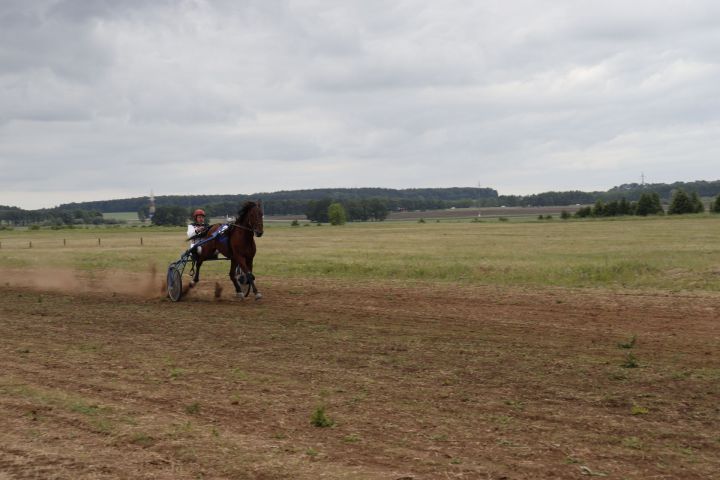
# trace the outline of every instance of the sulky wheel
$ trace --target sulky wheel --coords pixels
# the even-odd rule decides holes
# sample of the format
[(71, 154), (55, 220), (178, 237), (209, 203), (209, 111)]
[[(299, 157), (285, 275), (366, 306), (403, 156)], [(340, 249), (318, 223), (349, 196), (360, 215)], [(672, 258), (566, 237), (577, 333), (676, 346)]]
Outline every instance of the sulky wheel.
[(182, 272), (176, 264), (171, 264), (168, 269), (167, 276), (167, 293), (169, 298), (174, 302), (179, 301), (182, 295)]

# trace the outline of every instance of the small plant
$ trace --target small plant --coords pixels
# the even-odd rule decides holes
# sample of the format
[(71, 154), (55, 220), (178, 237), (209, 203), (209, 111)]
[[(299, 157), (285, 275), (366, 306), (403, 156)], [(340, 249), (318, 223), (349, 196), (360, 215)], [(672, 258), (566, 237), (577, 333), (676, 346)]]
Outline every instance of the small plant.
[(324, 406), (319, 406), (315, 411), (311, 417), (311, 424), (316, 427), (323, 428), (330, 427), (334, 425), (334, 421), (326, 415)]
[(619, 343), (617, 344), (618, 348), (625, 349), (631, 349), (635, 346), (636, 342), (637, 339), (635, 335), (633, 335), (628, 342), (623, 343)]
[(638, 450), (642, 448), (642, 444), (641, 440), (637, 437), (633, 436), (629, 437), (626, 437), (622, 439), (622, 445), (629, 448), (636, 449)]
[(311, 457), (315, 457), (317, 456), (319, 452), (311, 447), (306, 450), (306, 454)]
[(633, 354), (628, 352), (626, 355), (625, 361), (620, 365), (624, 368), (636, 368), (640, 365), (639, 364), (636, 358)]
[(631, 409), (631, 414), (634, 415), (644, 415), (649, 413), (649, 409), (645, 407), (638, 405), (634, 404)]
[(356, 443), (360, 441), (360, 437), (356, 435), (352, 434), (344, 437), (343, 440), (346, 443)]
[(199, 413), (201, 408), (199, 402), (193, 402), (193, 403), (185, 407), (185, 409), (186, 413), (191, 414), (197, 414)]
[(418, 221), (418, 223), (426, 223), (426, 222), (424, 218), (420, 218)]
[(544, 217), (542, 214), (539, 214), (537, 219), (541, 221), (545, 218)]

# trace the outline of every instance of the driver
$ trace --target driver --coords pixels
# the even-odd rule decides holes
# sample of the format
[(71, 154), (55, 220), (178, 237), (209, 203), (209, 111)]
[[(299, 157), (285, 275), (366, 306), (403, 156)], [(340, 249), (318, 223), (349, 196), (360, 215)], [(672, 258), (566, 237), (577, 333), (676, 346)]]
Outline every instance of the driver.
[[(206, 215), (204, 210), (200, 209), (196, 209), (192, 216), (193, 222), (188, 225), (187, 236), (189, 239), (194, 240), (190, 245), (190, 249), (193, 250), (193, 248), (197, 242), (197, 240), (203, 236), (207, 232), (209, 225), (206, 221)], [(199, 245), (195, 251), (199, 255), (203, 249)]]

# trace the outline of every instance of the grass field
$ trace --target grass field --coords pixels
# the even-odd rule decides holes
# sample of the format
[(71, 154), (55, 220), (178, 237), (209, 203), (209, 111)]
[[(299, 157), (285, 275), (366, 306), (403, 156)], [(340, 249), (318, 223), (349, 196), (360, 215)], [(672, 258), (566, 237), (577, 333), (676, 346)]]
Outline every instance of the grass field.
[[(348, 279), (458, 282), (464, 284), (579, 287), (601, 288), (720, 291), (720, 215), (591, 221), (499, 222), (448, 221), (439, 223), (393, 222), (349, 224), (340, 227), (324, 226), (267, 226), (267, 235), (258, 240), (257, 272), (261, 275), (344, 278)], [(25, 231), (2, 231), (0, 266), (23, 267), (46, 265), (84, 269), (111, 268), (144, 272), (152, 262), (161, 268), (173, 261), (186, 246), (183, 229), (154, 227)], [(207, 265), (208, 272), (223, 270), (225, 265)]]
[(389, 222), (341, 226), (268, 226), (258, 245), (255, 270), (263, 301), (234, 301), (223, 261), (203, 267), (202, 281), (181, 302), (172, 303), (161, 294), (165, 267), (185, 249), (184, 229), (124, 228), (21, 231), (0, 231), (0, 462), (0, 479), (166, 479), (552, 479), (714, 479), (720, 469), (720, 360), (719, 217), (690, 216), (608, 221)]

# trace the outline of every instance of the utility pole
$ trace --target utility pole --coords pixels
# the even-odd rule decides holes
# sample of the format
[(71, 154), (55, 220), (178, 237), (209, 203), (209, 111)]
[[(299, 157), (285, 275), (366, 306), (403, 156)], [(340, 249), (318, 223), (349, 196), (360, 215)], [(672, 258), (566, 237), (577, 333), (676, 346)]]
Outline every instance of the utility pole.
[(645, 183), (645, 177), (644, 172), (641, 172), (641, 185), (644, 189)]

